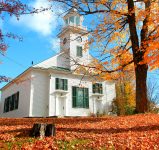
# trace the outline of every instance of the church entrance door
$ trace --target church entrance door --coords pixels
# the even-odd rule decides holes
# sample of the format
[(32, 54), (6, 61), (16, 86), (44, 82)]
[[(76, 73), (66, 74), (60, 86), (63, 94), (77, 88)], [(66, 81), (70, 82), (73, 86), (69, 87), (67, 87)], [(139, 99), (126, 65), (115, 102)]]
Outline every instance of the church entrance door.
[(59, 102), (59, 115), (61, 116), (65, 116), (65, 98), (64, 97), (60, 97)]

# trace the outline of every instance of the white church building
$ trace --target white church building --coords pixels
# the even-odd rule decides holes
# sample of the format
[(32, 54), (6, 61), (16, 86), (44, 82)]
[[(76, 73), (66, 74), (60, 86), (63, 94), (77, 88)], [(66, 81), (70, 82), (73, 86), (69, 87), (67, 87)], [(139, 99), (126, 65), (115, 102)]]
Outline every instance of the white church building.
[(84, 50), (84, 44), (88, 39), (87, 29), (82, 25), (83, 21), (83, 16), (79, 15), (75, 10), (70, 10), (64, 17), (65, 24), (62, 30), (58, 36), (60, 39), (60, 53), (44, 61), (29, 68), (1, 89), (0, 116), (1, 117), (41, 117), (64, 116), (89, 116), (90, 114), (105, 113), (109, 113), (111, 106), (112, 100), (116, 97), (115, 87), (115, 83), (112, 81), (93, 82), (88, 75), (84, 76), (75, 72), (75, 68), (77, 67), (71, 59), (72, 58), (79, 63), (84, 64), (88, 64), (92, 61), (92, 57), (89, 53), (89, 50)]

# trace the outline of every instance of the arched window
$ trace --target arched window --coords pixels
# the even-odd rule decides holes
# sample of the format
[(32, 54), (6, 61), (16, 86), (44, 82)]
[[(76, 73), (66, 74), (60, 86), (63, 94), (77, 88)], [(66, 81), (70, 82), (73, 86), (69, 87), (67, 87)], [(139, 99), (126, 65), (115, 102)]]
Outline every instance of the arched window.
[(77, 26), (80, 25), (80, 17), (78, 16), (76, 16), (76, 24)]
[(74, 16), (71, 16), (69, 19), (69, 23), (72, 24), (74, 24)]

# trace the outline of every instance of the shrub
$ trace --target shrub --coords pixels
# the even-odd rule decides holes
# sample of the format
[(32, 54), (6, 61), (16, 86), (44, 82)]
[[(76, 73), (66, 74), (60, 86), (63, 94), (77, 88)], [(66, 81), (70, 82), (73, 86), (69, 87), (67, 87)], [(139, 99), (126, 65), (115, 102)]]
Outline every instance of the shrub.
[(134, 107), (127, 105), (125, 107), (125, 115), (131, 115), (135, 114), (135, 107)]

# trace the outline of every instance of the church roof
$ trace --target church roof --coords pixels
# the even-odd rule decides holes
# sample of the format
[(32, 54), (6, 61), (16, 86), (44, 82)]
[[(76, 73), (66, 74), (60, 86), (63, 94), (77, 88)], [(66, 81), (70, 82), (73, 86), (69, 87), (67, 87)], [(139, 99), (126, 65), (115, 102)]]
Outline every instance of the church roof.
[(77, 10), (72, 8), (73, 9), (71, 9), (62, 17), (65, 18), (69, 15), (74, 14), (75, 14), (79, 16), (81, 16), (78, 12)]
[(55, 66), (53, 66), (48, 69), (52, 69), (60, 71), (65, 71), (70, 72), (72, 71), (68, 68), (59, 67)]
[(43, 70), (52, 70), (64, 72), (70, 72), (71, 74), (71, 70), (67, 68), (60, 67), (54, 66), (48, 68), (38, 67), (30, 67), (23, 72), (8, 83), (0, 89), (1, 90), (5, 89), (7, 87), (12, 84), (17, 82), (19, 78), (20, 78), (24, 75), (31, 71), (32, 70), (38, 69)]

